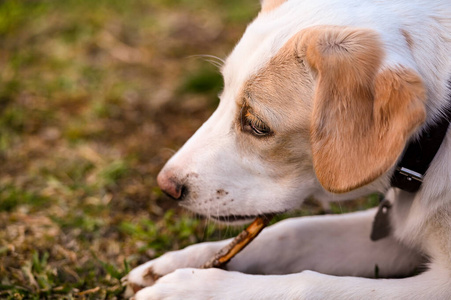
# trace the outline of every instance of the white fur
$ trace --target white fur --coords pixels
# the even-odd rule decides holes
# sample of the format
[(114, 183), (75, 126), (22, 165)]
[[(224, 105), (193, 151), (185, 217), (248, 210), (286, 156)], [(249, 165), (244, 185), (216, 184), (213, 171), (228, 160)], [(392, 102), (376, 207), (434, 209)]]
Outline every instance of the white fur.
[[(394, 235), (376, 242), (370, 241), (369, 236), (374, 210), (336, 216), (316, 216), (283, 221), (267, 229), (247, 248), (228, 264), (229, 271), (189, 269), (201, 266), (213, 253), (225, 245), (227, 241), (198, 244), (179, 251), (168, 253), (131, 271), (128, 277), (128, 282), (148, 287), (136, 294), (135, 299), (405, 299), (451, 299), (451, 132), (448, 132), (439, 152), (430, 167), (420, 192), (412, 194), (396, 189), (389, 189), (385, 197), (393, 204), (392, 215)], [(249, 27), (227, 60), (223, 70), (225, 86), (218, 109), (211, 117), (167, 164), (162, 172), (171, 172), (189, 187), (189, 197), (180, 203), (193, 211), (210, 216), (247, 215), (285, 211), (298, 207), (305, 198), (312, 195), (322, 201), (345, 200), (377, 191), (386, 192), (392, 169), (369, 185), (342, 195), (334, 195), (324, 190), (318, 182), (308, 159), (300, 163), (298, 172), (286, 174), (276, 167), (270, 167), (256, 155), (239, 153), (233, 126), (237, 110), (236, 102), (244, 83), (261, 69), (293, 35), (305, 28), (316, 25), (337, 25), (370, 28), (379, 33), (386, 53), (382, 68), (403, 65), (419, 73), (425, 85), (427, 96), (427, 126), (433, 123), (449, 103), (447, 83), (451, 76), (451, 3), (447, 0), (393, 0), (389, 1), (351, 0), (289, 0), (272, 11), (261, 13)], [(428, 270), (419, 275), (402, 279), (372, 279), (376, 265), (380, 276), (389, 278), (408, 275), (428, 260)], [(158, 275), (166, 275), (155, 283), (151, 279), (142, 277), (150, 268)], [(400, 29), (408, 31), (414, 43), (410, 49)]]

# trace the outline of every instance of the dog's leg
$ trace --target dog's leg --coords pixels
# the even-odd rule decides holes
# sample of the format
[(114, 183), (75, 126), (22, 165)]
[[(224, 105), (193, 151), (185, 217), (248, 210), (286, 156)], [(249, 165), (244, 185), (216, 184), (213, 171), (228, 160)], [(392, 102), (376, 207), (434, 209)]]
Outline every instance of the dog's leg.
[(143, 289), (136, 295), (135, 300), (152, 299), (194, 299), (198, 300), (207, 299), (325, 299), (409, 299), (451, 299), (451, 279), (449, 270), (436, 264), (429, 271), (414, 277), (399, 279), (371, 279), (355, 277), (341, 277), (321, 274), (316, 272), (306, 271), (297, 274), (285, 275), (252, 275), (235, 272), (229, 272), (217, 269), (180, 269), (160, 279), (154, 286)]
[[(369, 238), (375, 209), (369, 211), (339, 215), (315, 216), (284, 220), (266, 229), (245, 249), (232, 260), (227, 267), (230, 270), (258, 274), (283, 274), (294, 273), (306, 270), (312, 270), (328, 274), (339, 275), (374, 277), (377, 268), (379, 276), (384, 277), (406, 275), (421, 263), (421, 256), (414, 251), (408, 249), (389, 237), (373, 243)], [(131, 271), (128, 277), (128, 282), (140, 286), (148, 286), (154, 283), (155, 278), (170, 273), (179, 268), (199, 267), (217, 251), (229, 242), (228, 241), (204, 243), (191, 246), (179, 251), (169, 252), (158, 258), (140, 266)]]
[(138, 290), (144, 287), (153, 285), (157, 279), (178, 269), (192, 267), (199, 267), (203, 265), (221, 249), (227, 245), (232, 239), (215, 242), (205, 242), (189, 246), (181, 250), (168, 252), (158, 258), (154, 259), (135, 268), (126, 276), (122, 279), (127, 287), (125, 294), (126, 297), (133, 295)]
[(367, 211), (338, 215), (315, 216), (284, 220), (264, 230), (261, 235), (229, 263), (228, 269), (253, 274), (285, 274), (299, 272), (303, 270), (312, 270), (327, 274), (353, 276), (374, 277), (376, 271), (380, 277), (402, 276), (411, 273), (422, 261), (421, 256), (415, 251), (409, 249), (390, 237), (374, 242), (370, 240), (371, 227), (376, 210), (372, 209)]
[(150, 286), (159, 278), (176, 270), (177, 269), (191, 267), (199, 267), (202, 265), (218, 251), (229, 243), (232, 239), (215, 242), (208, 242), (192, 245), (181, 250), (168, 252), (158, 258), (155, 259), (141, 265), (133, 269), (123, 280), (127, 285), (126, 297), (131, 295), (142, 287)]

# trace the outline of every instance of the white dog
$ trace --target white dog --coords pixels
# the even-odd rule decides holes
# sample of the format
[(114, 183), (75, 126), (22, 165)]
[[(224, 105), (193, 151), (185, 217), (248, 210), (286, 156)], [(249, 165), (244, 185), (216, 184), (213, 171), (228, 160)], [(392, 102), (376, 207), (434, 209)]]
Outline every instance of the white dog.
[[(376, 241), (370, 239), (376, 209), (348, 214), (307, 217), (282, 221), (264, 230), (258, 238), (228, 264), (227, 269), (196, 269), (229, 241), (196, 244), (180, 251), (170, 252), (131, 271), (128, 277), (129, 287), (139, 290), (135, 299), (451, 299), (451, 131), (438, 141), (439, 149), (424, 175), (399, 163), (408, 144), (429, 132), (433, 134), (440, 122), (445, 131), (450, 122), (443, 119), (450, 104), (448, 81), (451, 77), (451, 1), (444, 0), (265, 0), (259, 15), (249, 26), (222, 69), (225, 85), (218, 109), (162, 170), (158, 177), (159, 187), (188, 209), (221, 221), (246, 222), (258, 215), (286, 211), (298, 207), (306, 197), (313, 196), (321, 201), (344, 200), (374, 192), (384, 193), (387, 200), (374, 221)], [(407, 182), (423, 182), (418, 191), (412, 193), (390, 185), (404, 175)], [(374, 279), (376, 268), (380, 277), (391, 279)], [(413, 276), (420, 266), (424, 272)]]

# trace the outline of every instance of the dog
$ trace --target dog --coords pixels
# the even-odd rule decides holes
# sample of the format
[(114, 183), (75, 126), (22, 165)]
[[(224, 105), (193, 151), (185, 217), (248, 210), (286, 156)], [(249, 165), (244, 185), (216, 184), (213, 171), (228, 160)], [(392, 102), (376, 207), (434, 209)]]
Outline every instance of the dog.
[[(370, 210), (338, 215), (323, 215), (288, 219), (266, 228), (261, 235), (227, 265), (227, 269), (197, 269), (229, 241), (203, 243), (165, 254), (132, 270), (127, 277), (128, 286), (136, 291), (135, 299), (451, 299), (451, 131), (445, 133), (450, 121), (445, 119), (443, 138), (424, 175), (399, 166), (409, 145), (435, 129), (451, 106), (449, 82), (451, 78), (451, 2), (444, 0), (355, 0), (263, 0), (257, 18), (251, 23), (223, 66), (224, 87), (218, 108), (209, 119), (167, 163), (156, 179), (162, 190), (188, 209), (218, 221), (244, 224), (257, 216), (285, 212), (299, 207), (305, 198), (312, 196), (322, 202), (346, 200), (377, 192), (385, 195), (384, 205)], [(417, 189), (404, 190), (393, 184), (393, 177), (399, 173), (406, 175), (407, 181), (421, 182)], [(369, 239), (373, 229), (377, 238)]]

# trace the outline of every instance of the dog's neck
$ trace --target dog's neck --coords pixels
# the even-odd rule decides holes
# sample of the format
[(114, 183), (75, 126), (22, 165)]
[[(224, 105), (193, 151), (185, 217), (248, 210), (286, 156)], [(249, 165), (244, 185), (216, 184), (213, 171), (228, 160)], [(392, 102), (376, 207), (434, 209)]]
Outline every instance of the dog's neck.
[(445, 137), (446, 133), (451, 121), (451, 108), (447, 108), (440, 120), (433, 126), (424, 130), (421, 134), (418, 139), (413, 140), (408, 144), (400, 161), (399, 162), (391, 179), (391, 186), (399, 188), (408, 192), (416, 193), (421, 186), (424, 176), (430, 164), (434, 158), (442, 143)]

